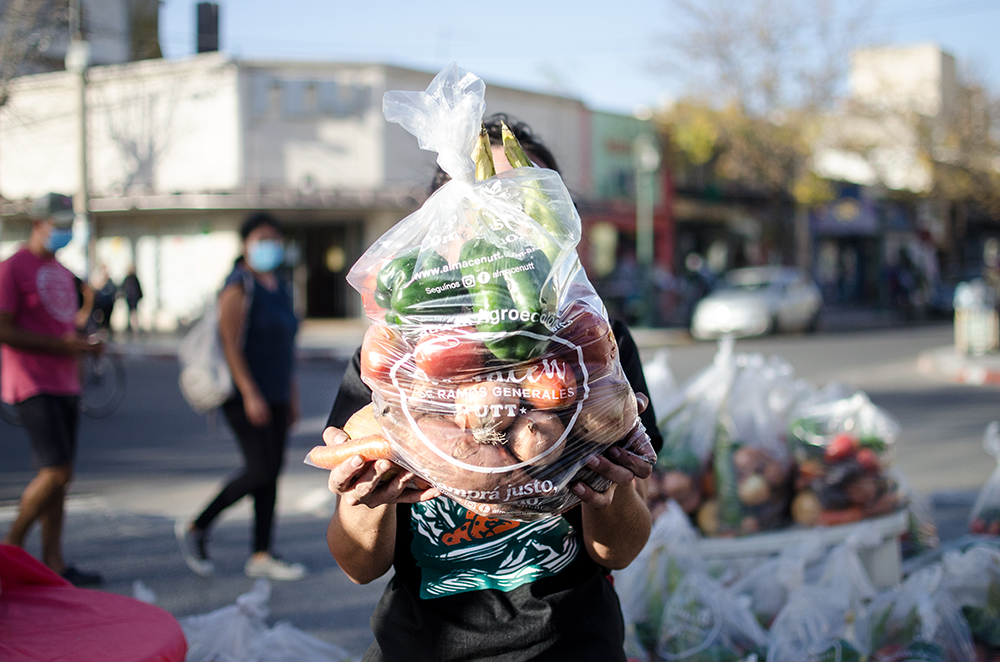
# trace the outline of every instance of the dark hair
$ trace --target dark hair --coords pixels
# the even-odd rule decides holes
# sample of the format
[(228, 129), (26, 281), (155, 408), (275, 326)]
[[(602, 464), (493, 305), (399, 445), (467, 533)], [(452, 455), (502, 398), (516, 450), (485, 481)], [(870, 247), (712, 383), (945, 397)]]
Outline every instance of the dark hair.
[[(502, 124), (506, 124), (529, 157), (540, 166), (559, 172), (558, 166), (552, 153), (534, 134), (530, 126), (523, 122), (513, 119), (505, 113), (496, 113), (487, 118), (483, 122), (489, 136), (491, 145), (502, 145)], [(438, 166), (429, 190), (432, 193), (449, 181), (451, 177)]]
[(240, 233), (241, 239), (245, 241), (250, 234), (259, 227), (264, 226), (270, 226), (280, 233), (283, 233), (283, 228), (280, 222), (270, 214), (265, 212), (257, 212), (245, 219), (240, 228)]

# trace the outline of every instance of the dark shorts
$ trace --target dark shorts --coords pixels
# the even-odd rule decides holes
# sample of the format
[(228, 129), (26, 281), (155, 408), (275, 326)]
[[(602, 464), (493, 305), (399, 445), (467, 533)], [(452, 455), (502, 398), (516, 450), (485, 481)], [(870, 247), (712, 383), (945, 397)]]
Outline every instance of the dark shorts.
[(26, 399), (16, 405), (24, 428), (30, 439), (33, 459), (37, 467), (52, 467), (73, 464), (76, 449), (78, 422), (78, 396), (59, 396), (42, 394)]

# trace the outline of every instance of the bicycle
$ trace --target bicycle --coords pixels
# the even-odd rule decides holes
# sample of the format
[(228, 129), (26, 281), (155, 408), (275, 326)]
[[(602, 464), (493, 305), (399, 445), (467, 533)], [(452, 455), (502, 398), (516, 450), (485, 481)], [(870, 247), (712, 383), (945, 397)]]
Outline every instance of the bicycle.
[[(120, 405), (125, 397), (126, 387), (126, 374), (123, 360), (119, 354), (105, 350), (100, 355), (84, 354), (80, 360), (81, 381), (80, 412), (91, 418), (103, 418), (114, 412)], [(16, 406), (10, 403), (0, 402), (0, 418), (13, 426), (21, 426), (20, 418)]]

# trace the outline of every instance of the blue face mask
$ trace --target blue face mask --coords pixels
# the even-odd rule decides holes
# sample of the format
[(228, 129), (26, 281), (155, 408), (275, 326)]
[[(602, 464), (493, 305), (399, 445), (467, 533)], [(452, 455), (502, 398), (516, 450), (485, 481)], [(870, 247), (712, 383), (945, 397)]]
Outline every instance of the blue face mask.
[(249, 245), (247, 252), (247, 260), (251, 268), (257, 272), (268, 272), (272, 271), (282, 264), (284, 257), (284, 249), (281, 243), (275, 240), (262, 240)]
[(73, 232), (72, 228), (53, 228), (44, 246), (48, 252), (53, 253), (69, 244), (73, 236)]

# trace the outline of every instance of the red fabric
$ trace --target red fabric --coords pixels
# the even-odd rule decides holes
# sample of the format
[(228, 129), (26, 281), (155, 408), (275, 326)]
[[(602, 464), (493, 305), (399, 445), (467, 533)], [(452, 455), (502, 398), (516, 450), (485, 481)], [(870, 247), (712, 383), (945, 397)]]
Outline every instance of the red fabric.
[[(14, 326), (40, 335), (62, 337), (75, 331), (75, 315), (79, 307), (76, 283), (73, 274), (53, 257), (42, 258), (23, 248), (0, 264), (0, 313), (12, 314)], [(2, 382), (0, 392), (4, 401), (14, 403), (42, 393), (53, 395), (77, 395), (81, 392), (76, 358), (70, 355), (18, 350), (5, 344), (0, 349), (2, 356)]]
[(72, 586), (69, 582), (37, 560), (20, 547), (0, 543), (0, 598), (6, 590), (20, 587), (38, 585)]
[(160, 608), (120, 595), (76, 588), (18, 548), (0, 544), (0, 661), (13, 662), (183, 662), (187, 648), (182, 630), (174, 617)]

